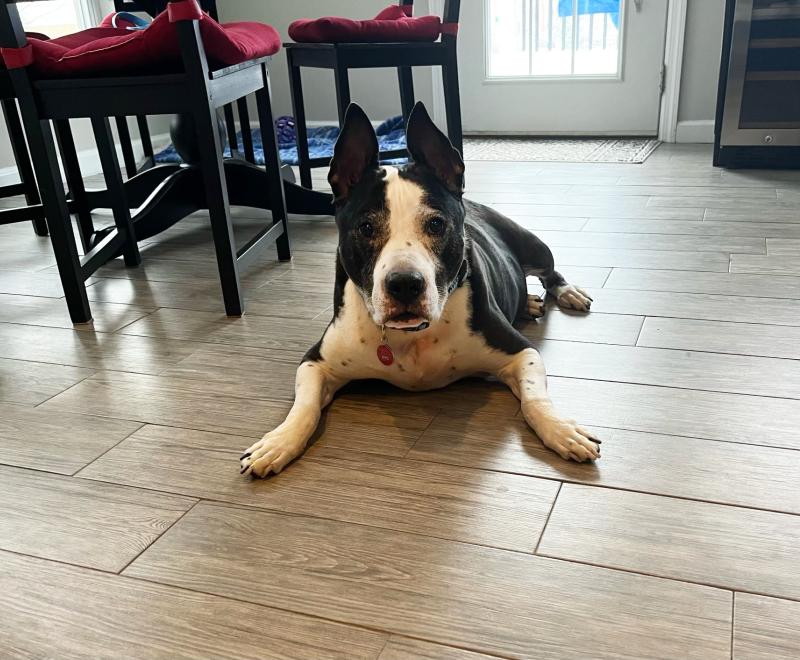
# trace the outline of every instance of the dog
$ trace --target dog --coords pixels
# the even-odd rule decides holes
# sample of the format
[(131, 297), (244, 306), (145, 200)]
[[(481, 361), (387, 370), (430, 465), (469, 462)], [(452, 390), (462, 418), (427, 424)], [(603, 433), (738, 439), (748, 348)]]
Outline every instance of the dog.
[(547, 394), (545, 369), (538, 351), (512, 324), (526, 312), (536, 319), (546, 312), (542, 298), (528, 295), (525, 276), (536, 275), (559, 307), (588, 313), (592, 300), (583, 290), (571, 285), (555, 270), (551, 250), (533, 234), (492, 209), (463, 198), (465, 166), (459, 153), (432, 121), (422, 103), (415, 104), (407, 124), (407, 146), (412, 162), (401, 169), (378, 165), (378, 140), (368, 117), (358, 105), (350, 104), (330, 165), (328, 180), (333, 190), (339, 239), (336, 261), (333, 318), (319, 342), (308, 351), (296, 372), (295, 401), (285, 421), (246, 450), (241, 459), (241, 473), (261, 477), (278, 472), (302, 453), (317, 426), (322, 412), (343, 385), (357, 379), (380, 379), (404, 389), (417, 391), (440, 388), (467, 376), (490, 375), (505, 383), (520, 401), (523, 416), (541, 441), (563, 458), (582, 462), (600, 458), (600, 440), (574, 421), (560, 417)]

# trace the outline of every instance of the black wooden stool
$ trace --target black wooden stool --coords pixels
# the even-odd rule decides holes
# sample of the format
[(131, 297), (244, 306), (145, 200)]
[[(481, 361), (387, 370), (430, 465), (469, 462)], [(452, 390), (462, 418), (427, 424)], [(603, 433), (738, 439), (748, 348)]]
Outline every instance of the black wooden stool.
[[(442, 20), (442, 35), (438, 42), (368, 43), (304, 43), (290, 42), (283, 44), (286, 51), (293, 110), (295, 120), (301, 185), (311, 189), (311, 167), (328, 166), (330, 158), (310, 158), (301, 77), (301, 67), (332, 69), (334, 76), (339, 124), (341, 128), (347, 106), (351, 102), (348, 71), (354, 69), (391, 67), (397, 68), (403, 118), (406, 123), (415, 101), (411, 68), (418, 66), (441, 66), (448, 136), (456, 149), (462, 153), (462, 128), (458, 82), (457, 51), (457, 31), (459, 16), (460, 0), (446, 0)], [(380, 157), (385, 159), (407, 156), (407, 150), (381, 152)], [(413, 0), (399, 0), (402, 7), (413, 7)]]

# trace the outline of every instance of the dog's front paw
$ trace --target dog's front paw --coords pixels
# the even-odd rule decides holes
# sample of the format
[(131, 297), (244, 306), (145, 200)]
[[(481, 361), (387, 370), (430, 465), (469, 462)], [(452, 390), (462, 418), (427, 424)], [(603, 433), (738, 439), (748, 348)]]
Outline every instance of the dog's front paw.
[(593, 300), (585, 291), (573, 285), (567, 285), (560, 288), (557, 294), (556, 302), (560, 308), (571, 309), (583, 312), (589, 312)]
[(527, 310), (530, 316), (534, 318), (540, 318), (544, 316), (545, 312), (545, 302), (539, 295), (531, 295), (529, 294), (527, 298)]
[(558, 453), (563, 459), (584, 462), (600, 458), (600, 447), (601, 441), (594, 436), (591, 432), (581, 427), (573, 420), (566, 420), (558, 418), (554, 418), (543, 424), (538, 424), (534, 429), (544, 445)]
[(240, 473), (244, 475), (249, 474), (260, 477), (265, 477), (271, 472), (277, 474), (290, 462), (300, 454), (305, 446), (305, 442), (298, 442), (291, 432), (280, 428), (264, 435), (262, 439), (250, 446), (240, 458), (241, 468)]

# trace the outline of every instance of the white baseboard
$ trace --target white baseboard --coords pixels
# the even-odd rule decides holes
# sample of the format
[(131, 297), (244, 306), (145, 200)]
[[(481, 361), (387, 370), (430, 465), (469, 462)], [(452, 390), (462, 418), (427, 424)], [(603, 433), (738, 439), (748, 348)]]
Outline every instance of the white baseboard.
[(714, 143), (714, 130), (715, 124), (714, 120), (694, 120), (692, 121), (679, 121), (677, 125), (676, 138), (677, 143)]
[[(80, 150), (77, 155), (80, 163), (82, 173), (84, 177), (98, 174), (102, 171), (98, 154), (96, 148), (92, 148)], [(0, 168), (0, 186), (10, 185), (20, 181), (16, 166), (8, 166), (10, 167)], [(165, 145), (169, 143), (170, 137), (165, 133), (151, 136), (151, 140), (154, 146), (154, 151), (158, 152)], [(132, 142), (134, 152), (138, 159), (142, 157), (142, 147), (141, 140), (135, 138)], [(117, 144), (117, 150), (120, 163), (122, 163), (122, 154), (120, 146)]]

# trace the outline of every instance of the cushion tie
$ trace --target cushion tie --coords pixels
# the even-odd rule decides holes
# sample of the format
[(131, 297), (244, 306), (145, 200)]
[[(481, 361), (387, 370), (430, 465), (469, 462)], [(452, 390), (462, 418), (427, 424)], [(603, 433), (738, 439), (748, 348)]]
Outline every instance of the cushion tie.
[(5, 63), (7, 69), (15, 69), (27, 67), (33, 62), (33, 49), (30, 43), (20, 48), (0, 48), (0, 52)]
[(448, 23), (441, 23), (441, 33), (443, 34), (455, 36), (458, 32), (459, 27), (459, 23), (455, 22)]
[(167, 8), (169, 21), (171, 23), (187, 20), (200, 20), (203, 16), (203, 12), (196, 0), (182, 0), (169, 3)]

